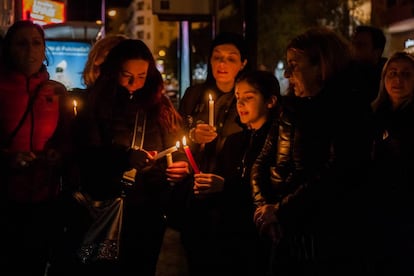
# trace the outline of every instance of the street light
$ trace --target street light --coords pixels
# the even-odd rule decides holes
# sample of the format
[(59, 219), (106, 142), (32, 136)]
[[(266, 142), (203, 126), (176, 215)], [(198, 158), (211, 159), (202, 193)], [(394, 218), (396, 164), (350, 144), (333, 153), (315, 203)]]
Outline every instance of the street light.
[(163, 49), (161, 49), (161, 51), (160, 49), (158, 53), (159, 57), (165, 57), (166, 55), (166, 51)]
[(108, 11), (108, 16), (113, 17), (115, 17), (117, 15), (117, 11), (114, 9), (112, 9)]

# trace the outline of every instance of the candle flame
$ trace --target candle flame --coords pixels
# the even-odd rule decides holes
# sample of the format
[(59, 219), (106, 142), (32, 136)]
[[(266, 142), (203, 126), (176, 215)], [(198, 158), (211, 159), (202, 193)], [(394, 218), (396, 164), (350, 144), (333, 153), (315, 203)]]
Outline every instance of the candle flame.
[(209, 100), (212, 101), (212, 97), (210, 93), (209, 96)]
[(78, 104), (76, 100), (73, 100), (73, 106), (76, 107), (77, 107)]
[(183, 136), (182, 141), (183, 146), (186, 146), (186, 138), (187, 137)]
[(176, 148), (179, 149), (180, 147), (180, 141), (176, 141)]

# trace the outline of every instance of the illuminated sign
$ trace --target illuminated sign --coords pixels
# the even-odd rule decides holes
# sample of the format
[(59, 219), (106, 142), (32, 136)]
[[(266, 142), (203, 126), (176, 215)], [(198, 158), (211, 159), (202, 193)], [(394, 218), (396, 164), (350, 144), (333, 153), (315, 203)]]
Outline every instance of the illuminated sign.
[(405, 42), (405, 48), (409, 48), (414, 46), (414, 39), (407, 39)]
[(51, 79), (58, 81), (65, 85), (68, 90), (71, 90), (75, 88), (86, 88), (82, 81), (82, 73), (87, 60), (91, 45), (90, 43), (73, 41), (50, 41), (46, 40), (47, 56), (49, 62), (48, 69)]
[(32, 20), (33, 22), (41, 25), (57, 23), (61, 23), (66, 20), (65, 15), (65, 8), (64, 3), (54, 1), (46, 0), (23, 0), (23, 11), (22, 18), (28, 20)]

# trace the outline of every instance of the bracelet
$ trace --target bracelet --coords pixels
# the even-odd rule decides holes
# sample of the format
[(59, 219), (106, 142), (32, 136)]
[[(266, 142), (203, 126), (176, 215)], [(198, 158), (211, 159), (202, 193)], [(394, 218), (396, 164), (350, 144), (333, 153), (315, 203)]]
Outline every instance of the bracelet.
[(194, 136), (195, 132), (195, 128), (191, 128), (189, 132), (189, 138), (192, 142), (197, 143), (195, 139), (195, 134)]

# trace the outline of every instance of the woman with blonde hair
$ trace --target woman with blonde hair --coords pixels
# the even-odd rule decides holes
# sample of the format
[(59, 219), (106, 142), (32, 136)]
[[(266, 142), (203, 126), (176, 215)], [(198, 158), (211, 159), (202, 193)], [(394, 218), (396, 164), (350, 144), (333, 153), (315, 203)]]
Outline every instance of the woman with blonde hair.
[(372, 104), (375, 122), (375, 135), (373, 151), (374, 168), (372, 186), (369, 187), (370, 195), (373, 200), (371, 206), (369, 218), (375, 219), (370, 232), (373, 251), (370, 255), (375, 257), (375, 272), (383, 274), (391, 273), (397, 275), (409, 274), (412, 270), (411, 261), (414, 256), (413, 252), (414, 242), (412, 235), (414, 228), (414, 221), (412, 217), (414, 210), (413, 198), (414, 168), (414, 56), (406, 52), (399, 51), (390, 56), (383, 68), (379, 94)]
[(127, 39), (127, 37), (118, 33), (117, 35), (108, 35), (95, 42), (88, 55), (88, 58), (84, 70), (82, 74), (83, 81), (86, 87), (90, 87), (95, 81), (99, 75), (100, 71), (99, 67), (103, 62), (109, 51), (121, 41)]

